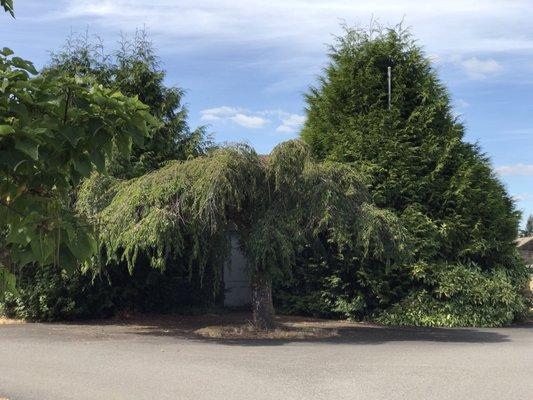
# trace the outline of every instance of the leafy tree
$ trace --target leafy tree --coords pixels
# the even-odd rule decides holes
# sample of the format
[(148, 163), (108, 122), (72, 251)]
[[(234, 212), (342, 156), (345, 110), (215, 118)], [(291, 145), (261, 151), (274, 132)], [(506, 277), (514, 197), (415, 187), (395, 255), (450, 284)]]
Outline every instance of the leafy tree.
[(172, 162), (157, 171), (129, 181), (109, 181), (105, 185), (97, 175), (83, 184), (78, 201), (78, 209), (101, 225), (102, 245), (108, 260), (125, 261), (133, 269), (139, 254), (147, 254), (153, 267), (163, 269), (169, 257), (178, 256), (187, 260), (190, 267), (201, 271), (209, 265), (221, 269), (229, 255), (231, 231), (236, 228), (241, 247), (248, 260), (253, 292), (253, 312), (255, 326), (262, 329), (274, 326), (271, 282), (273, 277), (289, 272), (299, 251), (305, 247), (319, 251), (327, 243), (334, 244), (340, 254), (347, 249), (357, 250), (361, 256), (387, 260), (401, 253), (402, 231), (396, 227), (396, 219), (389, 213), (371, 206), (369, 196), (358, 174), (349, 166), (336, 163), (315, 163), (310, 157), (308, 147), (299, 141), (290, 141), (277, 146), (267, 160), (262, 160), (252, 149), (241, 145), (217, 149), (209, 155), (184, 162)]
[(129, 154), (133, 142), (140, 146), (148, 132), (147, 123), (152, 123), (147, 107), (135, 98), (127, 97), (116, 91), (105, 88), (88, 78), (72, 77), (58, 73), (33, 76), (37, 74), (33, 64), (13, 55), (11, 49), (4, 48), (0, 53), (0, 146), (0, 242), (2, 250), (0, 263), (10, 268), (31, 263), (42, 265), (56, 264), (63, 268), (72, 268), (92, 256), (97, 247), (91, 228), (79, 220), (70, 207), (69, 190), (83, 178), (88, 177), (93, 169), (105, 172), (105, 159), (110, 156), (113, 148), (125, 155)]
[[(514, 242), (517, 232), (519, 215), (512, 200), (493, 172), (488, 158), (482, 154), (477, 146), (463, 142), (465, 127), (454, 115), (446, 89), (439, 80), (428, 59), (407, 30), (372, 27), (367, 31), (346, 27), (345, 33), (330, 50), (330, 62), (316, 87), (312, 87), (307, 95), (307, 120), (300, 135), (318, 159), (349, 163), (361, 171), (376, 205), (394, 211), (410, 234), (414, 259), (428, 263), (437, 270), (444, 262), (495, 273), (501, 269), (515, 277), (512, 281), (517, 292), (522, 290), (524, 269), (517, 256)], [(394, 265), (392, 275), (384, 276), (390, 283), (397, 277), (403, 277), (389, 292), (389, 296), (395, 292), (394, 301), (399, 301), (413, 291), (434, 290), (435, 286), (412, 273), (412, 269)], [(387, 68), (392, 68), (392, 95), (390, 109), (388, 105)]]
[(5, 12), (9, 12), (14, 18), (14, 11), (13, 0), (0, 0), (0, 6), (4, 8)]
[(106, 53), (101, 40), (91, 38), (88, 33), (70, 36), (61, 52), (53, 53), (48, 71), (60, 70), (74, 76), (92, 76), (100, 83), (107, 87), (113, 88), (128, 96), (136, 96), (149, 107), (151, 114), (160, 121), (160, 125), (154, 127), (150, 137), (142, 147), (133, 146), (131, 157), (125, 159), (116, 153), (110, 163), (110, 173), (119, 177), (129, 177), (138, 176), (159, 167), (168, 160), (184, 159), (202, 154), (211, 144), (203, 126), (192, 131), (187, 124), (187, 110), (182, 104), (184, 90), (174, 87), (167, 87), (164, 83), (166, 73), (161, 67), (153, 46), (145, 30), (137, 30), (132, 41), (124, 37), (119, 44), (119, 50), (110, 54)]

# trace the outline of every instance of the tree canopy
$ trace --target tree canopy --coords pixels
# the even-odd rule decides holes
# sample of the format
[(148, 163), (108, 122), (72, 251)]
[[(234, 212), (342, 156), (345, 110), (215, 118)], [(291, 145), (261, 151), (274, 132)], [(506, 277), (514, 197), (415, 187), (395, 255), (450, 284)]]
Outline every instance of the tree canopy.
[(4, 255), (12, 262), (24, 264), (30, 262), (46, 264), (54, 261), (72, 269), (77, 260), (85, 260), (96, 246), (89, 229), (80, 229), (80, 223), (69, 209), (68, 190), (84, 177), (88, 177), (93, 169), (105, 171), (105, 158), (111, 154), (113, 146), (125, 154), (129, 153), (133, 141), (140, 145), (148, 133), (147, 122), (151, 123), (147, 107), (135, 98), (129, 98), (117, 92), (103, 87), (88, 79), (74, 78), (58, 74), (33, 77), (37, 72), (31, 63), (13, 55), (11, 49), (5, 48), (0, 52), (0, 156), (0, 213), (5, 243), (9, 251)]
[(61, 50), (53, 53), (45, 72), (61, 71), (72, 76), (90, 76), (106, 87), (119, 91), (127, 96), (135, 96), (149, 107), (150, 113), (161, 122), (152, 128), (150, 136), (142, 146), (133, 146), (131, 155), (125, 159), (117, 152), (110, 162), (110, 172), (113, 176), (128, 178), (141, 175), (158, 168), (168, 160), (182, 160), (202, 154), (212, 145), (204, 127), (191, 130), (187, 122), (188, 112), (183, 104), (184, 90), (176, 87), (169, 87), (164, 84), (166, 72), (162, 69), (154, 48), (145, 30), (137, 30), (131, 40), (125, 35), (118, 44), (118, 51), (106, 52), (103, 42), (97, 37), (87, 34), (74, 34), (69, 37)]
[[(385, 296), (392, 300), (395, 316), (382, 320), (397, 323), (422, 324), (426, 317), (433, 324), (479, 324), (479, 314), (489, 315), (488, 309), (499, 309), (498, 314), (489, 325), (509, 322), (525, 310), (525, 299), (522, 295), (527, 274), (517, 255), (515, 243), (520, 215), (511, 198), (493, 171), (489, 160), (477, 146), (463, 141), (465, 129), (459, 118), (454, 115), (449, 96), (427, 57), (407, 30), (400, 28), (384, 29), (372, 25), (368, 30), (346, 27), (345, 32), (330, 49), (330, 62), (317, 84), (307, 95), (307, 119), (301, 133), (302, 138), (310, 145), (313, 155), (319, 159), (347, 163), (360, 170), (375, 204), (394, 212), (409, 233), (414, 263), (397, 265), (381, 278), (388, 286)], [(457, 273), (474, 274), (486, 289), (484, 297), (475, 299), (470, 287), (454, 284), (444, 272), (449, 266)], [(487, 280), (493, 279), (512, 288), (508, 293), (515, 294), (493, 305), (489, 293), (491, 285)], [(486, 304), (487, 309), (475, 316), (465, 298), (473, 304)], [(392, 92), (390, 109), (388, 103), (388, 67), (392, 69)], [(438, 289), (439, 285), (453, 285), (455, 290), (444, 294)], [(457, 316), (454, 323), (447, 315)]]
[(175, 161), (159, 170), (129, 181), (112, 181), (103, 185), (100, 177), (95, 176), (83, 185), (78, 202), (79, 209), (102, 226), (101, 232), (102, 244), (108, 259), (123, 259), (134, 269), (136, 258), (140, 253), (149, 254), (152, 265), (157, 268), (164, 268), (166, 260), (174, 251), (186, 256), (191, 267), (202, 268), (208, 263), (222, 268), (228, 257), (231, 231), (235, 229), (247, 260), (257, 302), (254, 308), (256, 322), (259, 327), (270, 327), (272, 323), (270, 284), (272, 277), (289, 271), (294, 264), (297, 253), (306, 246), (323, 246), (325, 242), (334, 243), (340, 253), (345, 248), (357, 248), (362, 255), (388, 260), (401, 254), (402, 232), (392, 215), (371, 205), (369, 196), (357, 172), (349, 166), (331, 162), (317, 163), (311, 159), (308, 147), (299, 141), (290, 141), (277, 146), (266, 160), (259, 157), (251, 148), (241, 145), (225, 147), (214, 151), (209, 155), (184, 162)]
[[(61, 268), (72, 269), (89, 259), (98, 248), (91, 228), (72, 212), (69, 195), (72, 188), (95, 169), (104, 172), (106, 159), (114, 153), (126, 157), (131, 153), (132, 142), (141, 146), (155, 122), (151, 117), (147, 107), (136, 98), (127, 97), (117, 91), (105, 88), (89, 77), (72, 76), (56, 71), (39, 75), (32, 63), (14, 55), (11, 49), (4, 47), (0, 52), (0, 288), (0, 295), (7, 291), (16, 292), (13, 269), (29, 264), (42, 265), (55, 264)], [(14, 16), (12, 0), (2, 0), (0, 5)]]
[[(434, 247), (424, 257), (445, 259), (449, 261), (474, 261), (486, 268), (509, 263), (513, 251), (519, 217), (512, 200), (494, 174), (489, 161), (476, 146), (463, 142), (464, 126), (453, 113), (448, 93), (432, 68), (429, 60), (407, 31), (400, 29), (372, 29), (365, 31), (346, 27), (346, 34), (338, 39), (330, 52), (331, 61), (317, 87), (312, 88), (307, 96), (307, 119), (301, 136), (309, 144), (317, 158), (352, 163), (362, 171), (374, 200), (380, 206), (395, 210), (411, 228), (412, 233), (421, 224), (426, 224), (423, 240), (427, 242), (431, 236), (435, 237)], [(388, 108), (387, 67), (392, 67), (392, 107)]]

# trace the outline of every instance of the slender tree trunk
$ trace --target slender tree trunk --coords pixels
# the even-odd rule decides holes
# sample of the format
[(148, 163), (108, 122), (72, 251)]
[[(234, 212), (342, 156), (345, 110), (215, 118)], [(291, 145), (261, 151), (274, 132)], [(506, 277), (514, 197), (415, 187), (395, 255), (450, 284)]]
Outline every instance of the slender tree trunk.
[(265, 330), (273, 329), (275, 327), (274, 314), (274, 310), (272, 298), (272, 283), (271, 279), (267, 279), (258, 272), (256, 276), (252, 281), (252, 298), (253, 322), (256, 329)]

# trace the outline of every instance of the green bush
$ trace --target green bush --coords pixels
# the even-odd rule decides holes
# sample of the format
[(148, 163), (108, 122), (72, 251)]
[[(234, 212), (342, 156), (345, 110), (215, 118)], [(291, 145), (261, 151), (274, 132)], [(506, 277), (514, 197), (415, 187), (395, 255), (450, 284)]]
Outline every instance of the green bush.
[(79, 270), (66, 274), (54, 266), (41, 267), (25, 266), (18, 274), (18, 294), (6, 293), (0, 304), (0, 313), (12, 318), (18, 318), (31, 321), (53, 321), (110, 317), (120, 312), (141, 312), (173, 313), (208, 310), (220, 297), (213, 297), (215, 282), (212, 274), (208, 269), (203, 277), (191, 275), (176, 263), (164, 271), (155, 270), (142, 259), (131, 275), (125, 265), (110, 265), (100, 275), (94, 276), (90, 273), (83, 273)]
[(474, 326), (489, 327), (504, 326), (526, 316), (529, 307), (527, 299), (524, 295), (527, 276), (517, 269), (517, 274), (513, 276), (508, 269), (494, 269), (490, 271), (482, 271), (479, 267), (459, 264), (452, 265), (444, 264), (436, 265), (419, 264), (411, 267), (414, 275), (418, 278), (415, 282), (421, 285), (412, 289), (403, 300), (375, 316), (375, 320), (380, 323), (397, 325), (438, 326)]
[(18, 294), (7, 292), (4, 296), (2, 304), (3, 313), (8, 317), (24, 319), (30, 321), (46, 321), (69, 320), (76, 318), (105, 317), (112, 315), (113, 307), (110, 294), (105, 281), (97, 279), (93, 282), (90, 276), (78, 272), (67, 275), (58, 268), (53, 266), (44, 266), (40, 267), (26, 266), (19, 272), (18, 289)]
[(348, 262), (340, 257), (330, 257), (319, 262), (310, 257), (303, 257), (298, 267), (294, 271), (291, 279), (276, 283), (274, 292), (278, 307), (282, 313), (360, 320), (372, 320), (383, 324), (427, 326), (503, 326), (522, 319), (526, 314), (530, 303), (526, 290), (528, 275), (518, 257), (514, 262), (515, 267), (497, 268), (486, 271), (475, 265), (418, 262), (413, 264), (388, 266), (374, 262), (370, 266), (355, 259)]
[(378, 310), (382, 310), (400, 300), (407, 289), (407, 283), (409, 279), (405, 270), (397, 270), (391, 265), (375, 260), (362, 260), (354, 255), (346, 254), (342, 255), (338, 254), (332, 249), (327, 249), (322, 257), (312, 257), (305, 253), (301, 254), (297, 267), (293, 269), (291, 279), (275, 282), (274, 289), (274, 297), (281, 312), (289, 314), (311, 315), (317, 317), (340, 318), (346, 318), (358, 320), (364, 319), (373, 314)]

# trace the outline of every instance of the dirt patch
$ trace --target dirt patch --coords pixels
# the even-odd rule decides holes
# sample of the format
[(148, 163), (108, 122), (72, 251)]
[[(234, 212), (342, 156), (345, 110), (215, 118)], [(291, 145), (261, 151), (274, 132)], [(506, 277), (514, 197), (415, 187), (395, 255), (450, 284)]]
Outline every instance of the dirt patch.
[[(6, 325), (19, 324), (26, 323), (22, 320), (10, 319), (2, 317), (0, 317), (0, 325)], [(6, 400), (5, 398), (1, 398), (0, 396), (0, 400)]]
[(335, 329), (325, 329), (313, 327), (293, 327), (281, 324), (275, 329), (267, 331), (259, 331), (255, 329), (251, 323), (238, 326), (224, 325), (203, 327), (193, 332), (201, 337), (223, 339), (282, 339), (286, 340), (295, 339), (323, 339), (338, 336), (338, 331)]
[(334, 338), (340, 336), (340, 332), (351, 328), (369, 326), (367, 324), (344, 321), (319, 319), (304, 317), (276, 316), (276, 329), (265, 331), (259, 331), (254, 328), (251, 322), (251, 315), (247, 313), (225, 313), (194, 316), (168, 315), (129, 315), (114, 319), (110, 322), (114, 325), (121, 325), (123, 329), (139, 333), (158, 335), (165, 335), (180, 336), (192, 338), (243, 340), (269, 339), (276, 340), (312, 340)]

